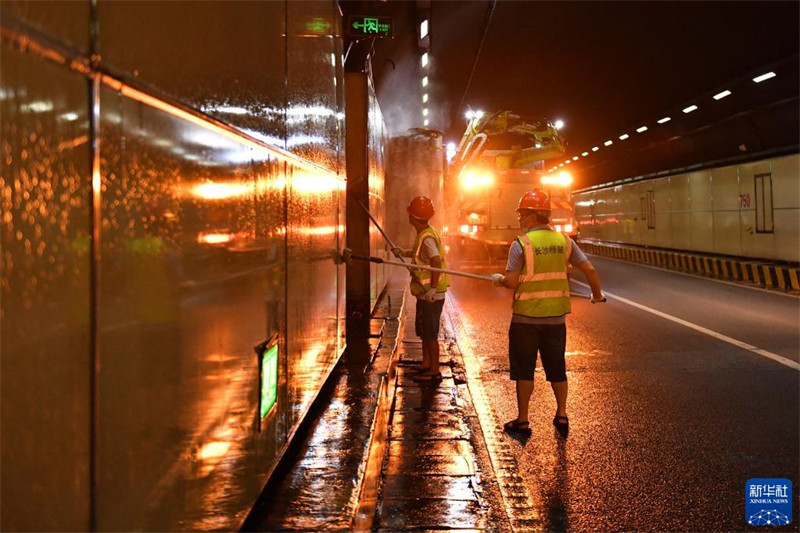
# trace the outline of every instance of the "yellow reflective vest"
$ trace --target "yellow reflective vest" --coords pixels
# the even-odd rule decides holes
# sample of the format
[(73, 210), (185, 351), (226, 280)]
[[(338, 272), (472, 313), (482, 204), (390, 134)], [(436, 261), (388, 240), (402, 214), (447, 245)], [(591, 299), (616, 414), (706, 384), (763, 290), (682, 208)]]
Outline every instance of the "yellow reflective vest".
[(517, 238), (522, 246), (525, 260), (525, 266), (514, 294), (513, 313), (538, 318), (563, 316), (571, 311), (570, 293), (567, 275), (567, 263), (572, 251), (572, 240), (565, 235), (551, 230), (534, 230)]
[[(431, 266), (429, 261), (422, 259), (421, 254), (422, 243), (427, 236), (434, 237), (442, 264), (441, 268), (446, 269), (447, 265), (445, 260), (444, 251), (439, 234), (434, 228), (429, 226), (417, 234), (413, 247), (412, 256), (414, 264), (425, 266)], [(431, 287), (431, 272), (426, 270), (413, 270), (412, 274), (411, 291), (414, 296), (424, 293)], [(440, 273), (436, 289), (437, 292), (444, 293), (449, 285), (449, 279), (448, 275), (444, 273)]]

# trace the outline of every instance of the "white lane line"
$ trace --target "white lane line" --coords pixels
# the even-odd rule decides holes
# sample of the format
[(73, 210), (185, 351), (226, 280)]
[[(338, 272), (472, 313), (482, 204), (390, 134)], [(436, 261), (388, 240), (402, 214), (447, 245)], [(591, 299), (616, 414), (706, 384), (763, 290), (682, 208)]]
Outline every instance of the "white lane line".
[[(736, 346), (750, 351), (761, 356), (775, 361), (796, 370), (800, 371), (800, 363), (794, 361), (789, 359), (714, 331), (640, 304), (619, 296), (608, 293), (604, 291), (603, 294), (608, 298), (617, 300), (647, 312), (690, 328)], [(575, 280), (570, 281), (585, 287), (590, 288), (588, 284)]]

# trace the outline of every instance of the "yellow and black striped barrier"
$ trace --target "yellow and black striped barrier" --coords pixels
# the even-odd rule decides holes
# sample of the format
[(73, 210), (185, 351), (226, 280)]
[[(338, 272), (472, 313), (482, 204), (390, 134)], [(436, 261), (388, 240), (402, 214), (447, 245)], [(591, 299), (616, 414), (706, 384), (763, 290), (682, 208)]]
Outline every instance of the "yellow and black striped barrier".
[(720, 279), (755, 284), (771, 289), (800, 292), (800, 265), (781, 265), (743, 258), (726, 258), (694, 254), (689, 252), (662, 250), (591, 241), (579, 241), (579, 247), (589, 253), (639, 263), (648, 264), (674, 270)]

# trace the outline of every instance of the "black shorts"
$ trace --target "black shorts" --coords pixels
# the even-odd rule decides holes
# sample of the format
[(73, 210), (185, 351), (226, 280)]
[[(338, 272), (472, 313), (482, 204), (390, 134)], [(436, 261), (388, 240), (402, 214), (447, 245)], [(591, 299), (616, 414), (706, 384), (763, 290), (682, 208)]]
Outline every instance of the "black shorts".
[(415, 334), (423, 340), (434, 340), (438, 339), (441, 315), (444, 303), (444, 299), (431, 302), (417, 298), (415, 324)]
[(537, 352), (540, 354), (547, 381), (554, 382), (562, 382), (567, 380), (565, 362), (566, 324), (529, 324), (512, 322), (509, 331), (509, 348), (510, 376), (512, 380), (520, 380), (533, 381), (536, 364)]

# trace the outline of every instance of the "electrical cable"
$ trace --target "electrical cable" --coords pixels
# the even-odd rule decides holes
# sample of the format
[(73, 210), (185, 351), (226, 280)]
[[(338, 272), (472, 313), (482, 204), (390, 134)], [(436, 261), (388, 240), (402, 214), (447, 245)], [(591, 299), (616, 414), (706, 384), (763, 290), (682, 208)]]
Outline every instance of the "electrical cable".
[(480, 55), (493, 15), (496, 6), (497, 0), (492, 0), (492, 3), (481, 40), (476, 55), (472, 70), (457, 110), (457, 112), (460, 112), (469, 89), (475, 72)]

